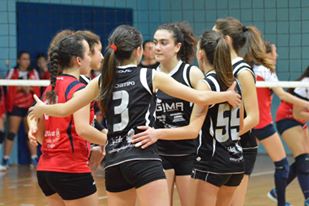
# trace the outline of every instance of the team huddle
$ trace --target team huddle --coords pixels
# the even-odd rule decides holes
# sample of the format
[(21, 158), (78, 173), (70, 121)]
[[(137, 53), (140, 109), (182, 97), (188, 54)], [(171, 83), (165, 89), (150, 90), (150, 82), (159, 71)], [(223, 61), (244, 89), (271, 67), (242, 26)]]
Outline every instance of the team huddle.
[[(141, 61), (146, 45), (140, 32), (135, 27), (124, 25), (118, 26), (110, 35), (102, 64), (101, 43), (99, 39), (93, 39), (89, 32), (77, 31), (62, 31), (55, 36), (49, 47), (50, 75), (51, 84), (46, 89), (40, 99), (35, 96), (36, 104), (28, 110), (29, 140), (35, 145), (38, 141), (42, 146), (42, 154), (39, 159), (37, 170), (38, 183), (47, 200), (48, 205), (98, 205), (97, 191), (89, 163), (89, 157), (94, 148), (101, 148), (104, 153), (105, 184), (109, 206), (133, 206), (137, 203), (142, 206), (173, 206), (173, 191), (177, 189), (182, 206), (239, 206), (244, 205), (249, 178), (253, 170), (257, 154), (258, 143), (262, 143), (275, 166), (274, 187), (268, 194), (280, 206), (290, 205), (285, 198), (285, 190), (289, 183), (297, 177), (305, 198), (305, 205), (309, 205), (309, 144), (305, 124), (309, 117), (309, 93), (306, 88), (297, 88), (286, 91), (281, 88), (256, 88), (255, 80), (271, 82), (278, 81), (276, 74), (276, 46), (264, 39), (256, 26), (245, 26), (237, 19), (230, 17), (221, 19), (217, 19), (212, 30), (206, 31), (196, 39), (189, 25), (181, 22), (160, 25), (154, 33), (153, 41), (146, 42), (154, 46), (154, 60), (147, 65), (145, 59)], [(275, 119), (277, 129), (292, 151), (295, 161), (292, 165), (288, 164), (284, 147), (272, 121), (271, 108), (272, 92), (282, 100)], [(104, 128), (95, 126), (94, 102), (98, 102), (104, 118)], [(89, 81), (81, 81), (80, 77), (92, 68), (101, 69), (100, 75)], [(300, 79), (300, 81), (308, 81), (309, 67)], [(191, 65), (195, 56), (199, 67)], [(98, 165), (100, 161), (91, 164)]]

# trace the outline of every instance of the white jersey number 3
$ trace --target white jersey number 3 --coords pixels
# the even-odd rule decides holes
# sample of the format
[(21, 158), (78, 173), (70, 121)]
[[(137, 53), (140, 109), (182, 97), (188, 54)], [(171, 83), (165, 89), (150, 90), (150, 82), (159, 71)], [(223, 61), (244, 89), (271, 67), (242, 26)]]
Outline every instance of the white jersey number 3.
[(129, 121), (129, 114), (128, 110), (129, 96), (128, 92), (124, 90), (119, 91), (113, 92), (113, 100), (117, 100), (120, 99), (121, 101), (120, 105), (114, 107), (114, 114), (117, 115), (121, 115), (121, 122), (113, 125), (113, 131), (115, 132), (123, 130), (127, 125)]

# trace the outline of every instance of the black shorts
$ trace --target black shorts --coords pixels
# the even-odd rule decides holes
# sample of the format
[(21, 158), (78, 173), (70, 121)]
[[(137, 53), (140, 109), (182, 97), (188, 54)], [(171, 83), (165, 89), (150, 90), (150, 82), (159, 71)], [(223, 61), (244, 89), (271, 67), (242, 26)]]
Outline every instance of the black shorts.
[(175, 173), (176, 176), (180, 176), (191, 175), (191, 174), (193, 167), (193, 163), (195, 159), (195, 155), (193, 153), (192, 155), (182, 156), (166, 156), (160, 155), (160, 156), (162, 160), (163, 168), (166, 170), (170, 169), (174, 169)]
[(283, 119), (281, 120), (277, 122), (276, 121), (276, 126), (279, 134), (281, 135), (287, 130), (291, 128), (296, 126), (300, 126), (303, 127), (304, 125), (303, 123), (296, 121), (298, 120), (290, 119)]
[(11, 112), (8, 113), (9, 116), (13, 116), (26, 117), (28, 113), (28, 108), (22, 108), (14, 106)]
[(256, 129), (252, 129), (252, 134), (260, 141), (261, 141), (267, 138), (276, 133), (276, 131), (274, 126), (272, 123), (262, 128)]
[(45, 196), (50, 196), (56, 193), (64, 200), (72, 200), (77, 199), (88, 196), (93, 194), (97, 191), (96, 187), (95, 182), (91, 174), (92, 173), (69, 173), (55, 172), (41, 171), (37, 171), (38, 183)]
[(193, 179), (197, 179), (208, 182), (209, 183), (218, 187), (225, 186), (229, 186), (234, 187), (238, 186), (241, 182), (244, 175), (245, 174), (216, 174), (204, 171), (199, 170), (197, 169), (193, 169), (191, 176)]
[(247, 148), (249, 149), (243, 148), (244, 165), (244, 174), (247, 175), (251, 175), (254, 168), (255, 162), (256, 162), (256, 158), (258, 153), (258, 149), (256, 148)]
[(138, 188), (156, 180), (165, 179), (165, 175), (163, 169), (161, 161), (153, 160), (133, 160), (116, 165), (105, 169), (105, 180), (106, 190), (110, 192), (121, 192), (133, 188)]

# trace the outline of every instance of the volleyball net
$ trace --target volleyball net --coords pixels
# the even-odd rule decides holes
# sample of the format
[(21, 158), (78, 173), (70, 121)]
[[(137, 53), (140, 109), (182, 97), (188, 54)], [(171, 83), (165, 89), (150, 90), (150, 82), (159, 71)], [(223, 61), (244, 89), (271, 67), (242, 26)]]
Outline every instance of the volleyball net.
[[(283, 81), (273, 82), (257, 81), (256, 84), (257, 87), (262, 88), (270, 88), (275, 87), (290, 88), (309, 88), (309, 82), (291, 81)], [(49, 85), (51, 81), (47, 80), (16, 80), (0, 79), (0, 86), (34, 86), (45, 87)]]

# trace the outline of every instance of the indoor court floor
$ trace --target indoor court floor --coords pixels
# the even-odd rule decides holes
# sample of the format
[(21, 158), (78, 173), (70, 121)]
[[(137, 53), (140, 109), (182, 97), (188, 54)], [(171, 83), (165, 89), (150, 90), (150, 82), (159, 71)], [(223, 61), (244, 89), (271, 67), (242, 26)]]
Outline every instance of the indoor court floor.
[[(28, 166), (11, 166), (7, 173), (0, 173), (0, 206), (45, 206), (46, 203), (37, 183), (35, 171)], [(267, 198), (267, 192), (273, 187), (273, 166), (268, 156), (263, 155), (259, 155), (257, 161), (253, 175), (252, 175), (245, 206), (275, 206), (276, 204)], [(296, 180), (287, 188), (287, 200), (295, 206), (303, 205), (303, 198), (297, 180)], [(99, 205), (103, 206), (107, 205), (107, 201), (104, 186), (104, 173), (102, 169), (98, 169), (95, 176), (99, 197)], [(175, 206), (180, 206), (179, 200), (176, 193), (174, 198)], [(293, 161), (290, 157), (289, 162)]]

